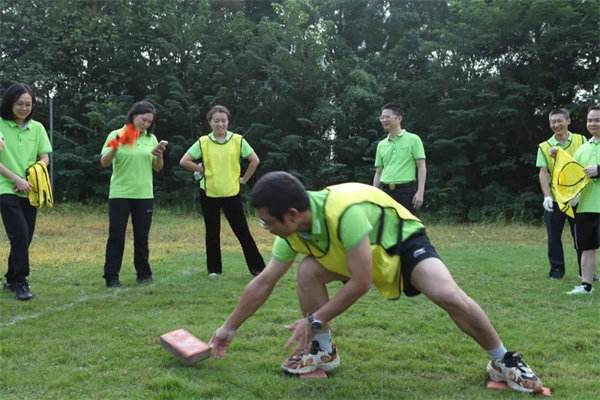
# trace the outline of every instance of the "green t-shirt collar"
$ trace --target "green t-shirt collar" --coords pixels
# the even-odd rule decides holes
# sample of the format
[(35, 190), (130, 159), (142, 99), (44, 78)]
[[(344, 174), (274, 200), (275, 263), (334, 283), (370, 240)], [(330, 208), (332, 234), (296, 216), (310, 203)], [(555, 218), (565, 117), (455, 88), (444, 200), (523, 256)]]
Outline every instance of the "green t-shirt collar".
[(387, 139), (392, 142), (396, 140), (395, 139), (402, 137), (406, 131), (405, 129), (401, 129), (401, 131), (393, 140), (390, 136), (390, 134), (389, 133)]
[(11, 127), (16, 128), (23, 130), (29, 129), (29, 121), (25, 121), (25, 123), (23, 127), (22, 128), (13, 120), (5, 120)]
[(214, 131), (210, 133), (209, 132), (208, 136), (213, 142), (222, 144), (226, 143), (230, 140), (233, 135), (233, 132), (229, 131), (227, 131), (225, 139), (223, 142), (219, 142), (215, 136)]
[(556, 135), (552, 135), (548, 142), (551, 146), (560, 146), (561, 148), (565, 148), (569, 146), (572, 140), (572, 136), (573, 134), (569, 131), (568, 130), (568, 135), (567, 140), (566, 140), (564, 145), (557, 140), (555, 136)]

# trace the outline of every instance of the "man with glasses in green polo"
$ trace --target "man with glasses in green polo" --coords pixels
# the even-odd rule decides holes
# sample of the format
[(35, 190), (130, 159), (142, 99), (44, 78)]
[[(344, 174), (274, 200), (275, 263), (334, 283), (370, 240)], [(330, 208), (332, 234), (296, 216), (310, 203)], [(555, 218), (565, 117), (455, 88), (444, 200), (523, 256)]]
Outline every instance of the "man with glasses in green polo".
[(418, 136), (403, 129), (401, 125), (403, 116), (401, 104), (388, 103), (382, 107), (379, 119), (384, 129), (388, 132), (388, 136), (379, 142), (377, 147), (375, 163), (376, 170), (373, 181), (373, 186), (380, 188), (412, 213), (419, 209), (423, 205), (426, 176), (426, 167), (424, 147), (421, 140)]

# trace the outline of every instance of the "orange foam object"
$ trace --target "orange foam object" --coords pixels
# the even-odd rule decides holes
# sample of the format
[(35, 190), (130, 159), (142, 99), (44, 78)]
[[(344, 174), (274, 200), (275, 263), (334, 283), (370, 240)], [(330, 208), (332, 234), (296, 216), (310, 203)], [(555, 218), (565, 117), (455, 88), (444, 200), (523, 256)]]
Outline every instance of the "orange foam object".
[(136, 128), (130, 123), (126, 124), (125, 128), (118, 132), (117, 137), (109, 142), (106, 147), (111, 147), (116, 148), (121, 145), (125, 144), (132, 145), (136, 142), (139, 137), (140, 131)]
[(178, 358), (185, 364), (190, 365), (209, 358), (211, 354), (211, 347), (191, 334), (184, 329), (178, 329), (174, 331), (166, 333), (160, 336), (161, 340), (161, 344), (166, 350), (170, 352)]
[[(489, 389), (498, 390), (512, 390), (509, 385), (505, 382), (488, 381), (487, 385), (485, 386)], [(532, 393), (539, 395), (549, 397), (551, 396), (551, 392), (549, 387), (543, 387), (543, 391), (540, 393)]]

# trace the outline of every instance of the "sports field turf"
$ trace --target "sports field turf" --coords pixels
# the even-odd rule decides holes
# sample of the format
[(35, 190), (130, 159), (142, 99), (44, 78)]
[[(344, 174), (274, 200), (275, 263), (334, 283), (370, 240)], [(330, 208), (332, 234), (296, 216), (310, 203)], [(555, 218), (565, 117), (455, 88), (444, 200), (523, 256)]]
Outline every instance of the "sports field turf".
[[(263, 308), (239, 329), (226, 357), (186, 367), (159, 345), (160, 334), (183, 327), (206, 342), (234, 307), (244, 286), (251, 279), (235, 238), (223, 220), (224, 274), (217, 278), (208, 278), (204, 262), (203, 222), (198, 216), (157, 209), (151, 233), (150, 247), (155, 283), (137, 286), (132, 261), (132, 235), (129, 231), (121, 278), (126, 290), (107, 289), (103, 286), (102, 269), (108, 222), (106, 207), (61, 206), (38, 213), (38, 226), (31, 250), (31, 288), (36, 297), (30, 302), (17, 302), (8, 292), (0, 293), (0, 399), (480, 399), (527, 398), (525, 394), (485, 390), (487, 355), (468, 337), (459, 331), (447, 315), (424, 297), (386, 301), (374, 288), (348, 311), (333, 321), (332, 332), (340, 350), (341, 366), (327, 379), (303, 380), (287, 376), (279, 369), (288, 352), (282, 349), (289, 336), (283, 326), (300, 317), (296, 297), (295, 268), (285, 276)], [(514, 224), (432, 225), (425, 219), (430, 237), (461, 287), (485, 309), (508, 349), (519, 351), (552, 391), (553, 399), (600, 399), (600, 310), (598, 306), (600, 284), (591, 296), (575, 298), (563, 294), (578, 283), (574, 255), (567, 232), (564, 239), (568, 264), (566, 277), (560, 281), (548, 281), (544, 227)], [(262, 252), (267, 258), (272, 238), (252, 217), (249, 222)], [(4, 233), (0, 259), (5, 264), (9, 245)], [(340, 286), (334, 283), (330, 288), (334, 293)]]

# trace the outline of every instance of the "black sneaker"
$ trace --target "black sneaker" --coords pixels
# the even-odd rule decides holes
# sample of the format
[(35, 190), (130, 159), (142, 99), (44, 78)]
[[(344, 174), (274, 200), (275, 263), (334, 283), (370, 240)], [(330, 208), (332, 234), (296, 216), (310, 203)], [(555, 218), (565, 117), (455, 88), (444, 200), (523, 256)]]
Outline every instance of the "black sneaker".
[(25, 301), (32, 299), (34, 296), (30, 291), (29, 285), (27, 283), (24, 283), (16, 285), (15, 294), (16, 299), (20, 300)]
[(154, 282), (152, 276), (148, 276), (144, 277), (140, 277), (136, 278), (136, 282), (139, 284), (150, 283)]
[(4, 291), (15, 292), (16, 290), (16, 286), (14, 284), (8, 283), (4, 283), (3, 285), (3, 289)]
[(565, 273), (564, 268), (551, 268), (549, 272), (549, 278), (552, 279), (561, 279), (564, 277)]
[(106, 280), (106, 287), (113, 288), (124, 288), (124, 287), (121, 282), (117, 279)]

